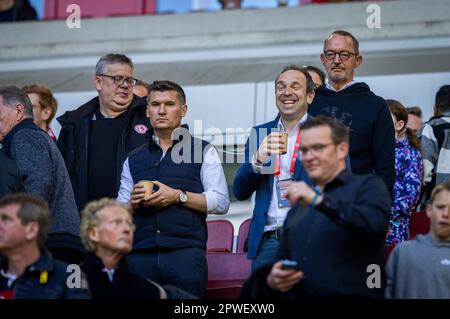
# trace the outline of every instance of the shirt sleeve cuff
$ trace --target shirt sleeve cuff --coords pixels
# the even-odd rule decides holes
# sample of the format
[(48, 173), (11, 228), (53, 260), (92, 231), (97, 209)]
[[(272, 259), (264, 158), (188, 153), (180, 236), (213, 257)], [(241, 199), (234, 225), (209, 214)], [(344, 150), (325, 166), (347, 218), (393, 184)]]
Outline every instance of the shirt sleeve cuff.
[(226, 199), (221, 200), (220, 195), (211, 190), (209, 190), (202, 193), (205, 195), (207, 210), (207, 214), (225, 214), (228, 210), (229, 205), (229, 201)]
[(255, 156), (253, 156), (251, 160), (251, 163), (253, 171), (256, 174), (260, 174), (261, 172), (261, 168), (264, 166), (261, 164), (257, 164)]
[(338, 205), (337, 200), (336, 200), (328, 195), (326, 194), (321, 195), (323, 196), (321, 203), (316, 206), (315, 209), (319, 210), (321, 212), (331, 218), (334, 219), (340, 218), (340, 215), (338, 211)]

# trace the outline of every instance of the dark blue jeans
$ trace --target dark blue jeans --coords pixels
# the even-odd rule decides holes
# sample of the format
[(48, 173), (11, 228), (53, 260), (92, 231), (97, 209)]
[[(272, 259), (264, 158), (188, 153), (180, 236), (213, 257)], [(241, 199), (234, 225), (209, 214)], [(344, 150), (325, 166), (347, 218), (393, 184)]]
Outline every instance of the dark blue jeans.
[(207, 277), (207, 262), (204, 250), (198, 247), (184, 248), (170, 249), (166, 248), (150, 249), (133, 251), (127, 258), (129, 270), (143, 277), (148, 278), (162, 285), (169, 284), (179, 288), (199, 298), (203, 297), (205, 289)]
[(263, 266), (275, 263), (278, 249), (279, 240), (272, 237), (263, 237), (262, 242), (257, 254), (253, 260), (252, 265), (252, 272), (254, 272)]

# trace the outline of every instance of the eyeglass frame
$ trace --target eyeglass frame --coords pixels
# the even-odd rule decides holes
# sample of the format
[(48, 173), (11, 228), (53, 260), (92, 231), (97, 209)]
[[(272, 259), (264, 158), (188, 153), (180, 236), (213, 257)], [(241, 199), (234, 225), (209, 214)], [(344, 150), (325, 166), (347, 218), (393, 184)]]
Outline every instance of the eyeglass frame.
[[(332, 50), (326, 50), (328, 51), (324, 51), (323, 54), (326, 60), (331, 61), (335, 59), (336, 55), (338, 55), (340, 60), (346, 62), (344, 61), (348, 61), (351, 57), (353, 55), (358, 56), (359, 54), (360, 53), (355, 53), (348, 51), (341, 51), (337, 52)], [(344, 53), (348, 53), (349, 55), (347, 58), (343, 59), (341, 55)], [(329, 57), (327, 56), (327, 52), (333, 53), (333, 57)]]
[[(313, 151), (312, 152), (311, 154), (315, 156), (322, 154), (325, 148), (331, 145), (339, 145), (339, 143), (331, 142), (330, 143), (322, 144), (315, 144), (307, 148), (306, 153), (303, 147), (303, 150), (301, 146), (299, 149), (299, 153), (300, 153), (302, 157), (306, 156), (309, 151)], [(319, 147), (318, 149), (314, 150), (314, 147)]]
[[(138, 80), (132, 77), (114, 76), (109, 75), (105, 74), (100, 74), (97, 76), (104, 76), (113, 79), (113, 83), (119, 86), (124, 84), (123, 83), (125, 82), (132, 87), (134, 87), (136, 84)], [(117, 83), (118, 79), (119, 78), (123, 79), (120, 81), (122, 82)], [(128, 80), (134, 81), (131, 83)]]

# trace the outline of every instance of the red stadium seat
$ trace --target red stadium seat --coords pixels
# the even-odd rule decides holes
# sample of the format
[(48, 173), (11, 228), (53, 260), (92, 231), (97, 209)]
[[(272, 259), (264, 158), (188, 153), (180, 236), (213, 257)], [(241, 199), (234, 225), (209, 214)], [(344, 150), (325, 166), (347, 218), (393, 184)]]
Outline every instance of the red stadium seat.
[(234, 229), (233, 225), (230, 221), (226, 220), (212, 220), (207, 222), (208, 235), (207, 246), (207, 252), (232, 252), (233, 247)]
[(247, 259), (245, 253), (206, 252), (206, 256), (208, 265), (208, 278), (205, 295), (205, 299), (236, 299), (246, 279), (250, 276), (251, 268), (251, 261)]
[(423, 212), (413, 212), (411, 215), (409, 227), (410, 237), (410, 239), (412, 239), (418, 235), (421, 234), (426, 234), (429, 232), (430, 228), (430, 221), (428, 217), (427, 216), (425, 211), (421, 211)]
[(247, 240), (248, 235), (251, 222), (251, 219), (247, 219), (240, 225), (238, 233), (237, 242), (236, 252), (245, 252), (246, 250), (244, 249), (246, 240)]

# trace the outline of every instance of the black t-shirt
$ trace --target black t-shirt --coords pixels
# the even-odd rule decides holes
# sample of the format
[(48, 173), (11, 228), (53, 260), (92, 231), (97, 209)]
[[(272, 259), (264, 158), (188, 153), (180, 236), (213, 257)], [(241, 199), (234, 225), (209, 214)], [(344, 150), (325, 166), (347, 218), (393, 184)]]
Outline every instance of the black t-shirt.
[(129, 110), (114, 118), (107, 118), (103, 116), (99, 109), (95, 113), (95, 119), (91, 120), (88, 145), (88, 160), (87, 193), (87, 201), (95, 200), (104, 197), (116, 198), (118, 189), (117, 180), (117, 148), (122, 137), (122, 133), (126, 124)]

